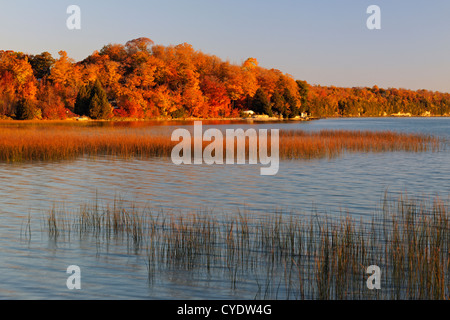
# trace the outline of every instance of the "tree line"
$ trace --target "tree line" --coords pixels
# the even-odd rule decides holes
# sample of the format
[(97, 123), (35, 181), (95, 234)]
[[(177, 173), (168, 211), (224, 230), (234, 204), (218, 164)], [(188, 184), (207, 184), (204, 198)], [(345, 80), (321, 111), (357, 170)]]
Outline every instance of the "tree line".
[(380, 116), (401, 113), (442, 115), (450, 113), (450, 94), (423, 90), (415, 91), (403, 89), (357, 88), (342, 88), (311, 85), (278, 70), (260, 67), (256, 58), (249, 58), (239, 65), (196, 50), (187, 43), (174, 46), (155, 45), (149, 38), (138, 38), (123, 44), (109, 44), (77, 63), (61, 50), (57, 59), (47, 52), (34, 55), (10, 51), (0, 51), (0, 118), (25, 119), (62, 119), (78, 116), (87, 116), (94, 119), (129, 118), (143, 119), (196, 117), (201, 118), (223, 118), (240, 116), (243, 110), (252, 110), (259, 114), (289, 118), (298, 116), (303, 112), (319, 117), (336, 116)]

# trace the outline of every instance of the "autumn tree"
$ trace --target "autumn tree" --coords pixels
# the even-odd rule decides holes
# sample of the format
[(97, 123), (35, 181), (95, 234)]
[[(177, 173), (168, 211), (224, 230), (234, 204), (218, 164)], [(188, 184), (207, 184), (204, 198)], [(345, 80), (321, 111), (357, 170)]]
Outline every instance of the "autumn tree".
[(151, 46), (155, 43), (150, 39), (145, 37), (142, 37), (128, 41), (125, 45), (125, 47), (129, 54), (132, 54), (138, 52), (138, 51), (143, 52), (150, 53), (151, 51)]
[(38, 55), (30, 55), (28, 59), (34, 73), (34, 75), (38, 80), (48, 76), (50, 75), (50, 71), (55, 62), (55, 60), (50, 53), (46, 52), (44, 52)]
[(120, 44), (107, 44), (109, 45), (105, 45), (100, 51), (99, 54), (103, 56), (107, 56), (109, 60), (114, 61), (119, 63), (123, 63), (127, 57), (128, 54), (126, 50), (124, 45)]
[(274, 69), (267, 69), (258, 67), (257, 70), (257, 76), (258, 86), (264, 90), (270, 97), (274, 94), (275, 91), (280, 90), (278, 87), (278, 83), (281, 75), (282, 75), (281, 71)]
[(205, 77), (201, 83), (201, 90), (205, 98), (205, 105), (203, 113), (204, 117), (227, 117), (231, 115), (231, 101), (227, 94), (226, 86), (216, 77), (209, 76)]
[(55, 88), (56, 92), (60, 95), (64, 102), (66, 106), (72, 109), (74, 106), (77, 94), (82, 84), (82, 78), (81, 67), (74, 63), (73, 59), (70, 59), (65, 51), (59, 51), (60, 58), (56, 61), (51, 69), (49, 77), (50, 82)]
[(67, 118), (69, 112), (66, 108), (62, 98), (58, 95), (53, 86), (48, 85), (46, 81), (42, 80), (38, 85), (37, 102), (37, 107), (41, 110), (41, 114), (43, 119), (54, 120), (61, 120)]
[(28, 57), (22, 53), (8, 52), (0, 51), (0, 106), (3, 114), (12, 117), (17, 116), (17, 108), (21, 109), (25, 105), (30, 105), (35, 103), (37, 90), (36, 84), (36, 80), (33, 74), (33, 70), (28, 61)]
[(2, 72), (0, 79), (0, 116), (2, 117), (4, 116), (9, 117), (13, 115), (15, 106), (16, 98), (16, 91), (14, 85), (14, 81), (13, 76), (11, 72)]
[(254, 96), (258, 88), (258, 84), (256, 76), (256, 69), (258, 65), (258, 61), (254, 58), (248, 58), (243, 64), (241, 68), (243, 81), (242, 80), (243, 91), (244, 95), (251, 97)]
[(225, 83), (226, 89), (227, 87), (227, 92), (232, 102), (233, 108), (246, 108), (249, 106), (243, 105), (243, 101), (247, 98), (246, 97), (243, 86), (243, 78), (241, 70), (239, 67), (232, 65), (228, 63), (224, 63), (222, 66), (222, 72), (224, 75)]

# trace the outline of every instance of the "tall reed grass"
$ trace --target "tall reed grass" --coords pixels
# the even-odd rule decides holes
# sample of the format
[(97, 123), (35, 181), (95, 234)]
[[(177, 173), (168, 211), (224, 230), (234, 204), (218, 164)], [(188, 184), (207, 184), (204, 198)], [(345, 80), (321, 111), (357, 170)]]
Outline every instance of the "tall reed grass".
[[(70, 159), (85, 155), (114, 155), (126, 157), (169, 157), (176, 142), (172, 142), (169, 135), (155, 134), (148, 128), (142, 127), (134, 128), (108, 127), (68, 126), (54, 124), (50, 126), (37, 125), (19, 126), (0, 126), (0, 161), (7, 162), (59, 160)], [(389, 132), (352, 131), (336, 130), (325, 130), (318, 132), (307, 132), (299, 130), (280, 132), (280, 157), (286, 159), (311, 159), (337, 156), (345, 152), (376, 152), (399, 151), (417, 152), (429, 150), (435, 151), (440, 149), (441, 143), (439, 138), (424, 135)]]
[[(65, 238), (68, 232), (84, 238), (89, 235), (106, 244), (119, 239), (126, 242), (132, 253), (146, 255), (150, 280), (163, 270), (179, 270), (214, 274), (221, 273), (228, 278), (232, 289), (239, 289), (241, 283), (253, 281), (255, 288), (255, 298), (316, 299), (448, 299), (450, 295), (450, 225), (448, 204), (437, 198), (430, 202), (412, 200), (402, 197), (394, 201), (387, 198), (372, 219), (356, 220), (348, 216), (336, 217), (277, 212), (270, 215), (257, 215), (241, 212), (231, 215), (214, 216), (211, 211), (186, 215), (172, 215), (162, 212), (140, 211), (132, 207), (127, 209), (118, 201), (111, 207), (101, 207), (97, 205), (83, 206), (79, 211), (69, 214), (65, 211), (51, 210), (47, 216), (47, 231), (50, 238), (56, 240)], [(382, 271), (382, 290), (368, 290), (366, 283), (368, 276), (365, 271), (369, 265), (378, 265)]]

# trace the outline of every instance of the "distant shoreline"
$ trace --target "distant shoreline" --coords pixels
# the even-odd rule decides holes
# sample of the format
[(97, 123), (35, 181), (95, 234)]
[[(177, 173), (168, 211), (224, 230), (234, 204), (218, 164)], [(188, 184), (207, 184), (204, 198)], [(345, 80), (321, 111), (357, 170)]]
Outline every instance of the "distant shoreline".
[(43, 123), (48, 122), (53, 123), (62, 122), (60, 123), (75, 122), (81, 122), (79, 123), (88, 122), (144, 122), (148, 121), (163, 122), (201, 121), (236, 121), (259, 122), (302, 122), (327, 119), (373, 119), (377, 118), (381, 119), (396, 118), (450, 118), (450, 115), (432, 115), (422, 116), (418, 115), (414, 116), (395, 116), (392, 115), (388, 116), (338, 116), (316, 117), (312, 117), (296, 119), (285, 119), (273, 117), (263, 118), (240, 117), (230, 118), (195, 118), (191, 117), (187, 118), (160, 118), (138, 119), (125, 118), (121, 119), (100, 120), (88, 119), (77, 120), (77, 118), (73, 118), (52, 120), (47, 119), (43, 120), (36, 119), (32, 120), (1, 119), (0, 118), (0, 123), (6, 123), (10, 122), (17, 123), (30, 123), (34, 122)]

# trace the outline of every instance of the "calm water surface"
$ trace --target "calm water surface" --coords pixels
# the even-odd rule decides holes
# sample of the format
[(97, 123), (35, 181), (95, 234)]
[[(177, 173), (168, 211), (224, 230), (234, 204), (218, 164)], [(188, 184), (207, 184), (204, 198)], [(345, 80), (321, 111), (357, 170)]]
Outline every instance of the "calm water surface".
[[(207, 208), (215, 214), (234, 214), (238, 208), (257, 214), (269, 214), (277, 209), (292, 213), (309, 213), (313, 211), (334, 216), (349, 214), (357, 218), (370, 218), (380, 205), (386, 191), (393, 197), (406, 192), (409, 197), (423, 197), (427, 199), (435, 195), (447, 199), (450, 194), (450, 156), (448, 147), (438, 152), (412, 153), (399, 152), (374, 154), (360, 153), (347, 154), (333, 160), (282, 161), (277, 176), (259, 176), (259, 166), (175, 166), (168, 158), (144, 160), (127, 160), (111, 157), (82, 158), (72, 161), (44, 163), (0, 164), (0, 298), (41, 299), (228, 299), (253, 299), (255, 284), (243, 281), (239, 289), (231, 289), (228, 280), (216, 273), (212, 275), (178, 270), (166, 270), (159, 273), (149, 286), (145, 255), (131, 254), (125, 245), (118, 244), (105, 250), (98, 250), (98, 243), (88, 239), (75, 239), (54, 243), (42, 232), (43, 216), (54, 205), (74, 210), (84, 203), (93, 201), (97, 198), (100, 204), (108, 204), (116, 198), (122, 198), (124, 202), (167, 212), (182, 214)], [(298, 123), (228, 123), (221, 128), (267, 128), (315, 130), (328, 129), (372, 130), (390, 130), (431, 134), (450, 140), (450, 118), (373, 119), (329, 119)], [(82, 290), (75, 292), (66, 288), (66, 267), (75, 264), (82, 268)], [(180, 124), (156, 125), (149, 130), (158, 133), (169, 133)], [(31, 239), (25, 239), (20, 235), (29, 215), (31, 219)], [(217, 123), (205, 123), (203, 127), (219, 127)], [(189, 129), (192, 123), (184, 124)]]

